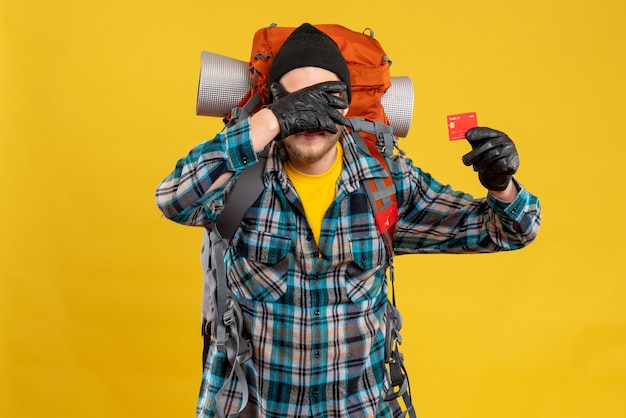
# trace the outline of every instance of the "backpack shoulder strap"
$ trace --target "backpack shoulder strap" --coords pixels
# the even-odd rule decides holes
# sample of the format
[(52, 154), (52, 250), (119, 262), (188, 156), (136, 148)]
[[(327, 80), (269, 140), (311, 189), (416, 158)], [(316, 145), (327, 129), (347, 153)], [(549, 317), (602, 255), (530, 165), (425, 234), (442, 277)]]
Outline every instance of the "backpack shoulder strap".
[[(352, 134), (358, 146), (365, 152), (377, 160), (389, 175), (384, 179), (370, 179), (362, 184), (366, 192), (380, 233), (386, 248), (389, 279), (391, 285), (392, 299), (387, 305), (387, 321), (385, 341), (385, 361), (389, 368), (391, 382), (384, 399), (388, 402), (402, 396), (405, 407), (402, 417), (417, 417), (413, 406), (408, 375), (404, 362), (404, 356), (400, 353), (399, 346), (402, 342), (400, 331), (402, 326), (402, 318), (396, 304), (395, 287), (395, 279), (393, 261), (394, 252), (393, 241), (393, 234), (398, 214), (398, 208), (395, 184), (393, 180), (389, 166), (383, 154), (390, 155), (394, 151), (389, 138), (393, 136), (393, 131), (389, 136), (384, 124), (361, 120), (349, 119), (350, 125), (353, 129)], [(373, 134), (379, 139), (383, 139), (384, 152), (380, 151), (375, 142), (362, 139), (362, 134)]]
[[(348, 125), (351, 129), (352, 135), (358, 147), (365, 153), (376, 159), (389, 175), (385, 178), (368, 179), (364, 184), (377, 225), (379, 231), (385, 240), (389, 259), (393, 256), (393, 247), (392, 242), (394, 229), (398, 214), (398, 208), (395, 184), (388, 165), (384, 155), (391, 155), (394, 149), (395, 139), (392, 128), (388, 125), (378, 122), (372, 122), (361, 119), (348, 119)], [(365, 140), (366, 134), (375, 139)], [(378, 145), (376, 139), (381, 139), (382, 143)], [(379, 146), (383, 149), (382, 153)]]
[(216, 223), (216, 226), (222, 238), (230, 241), (241, 222), (245, 213), (261, 194), (264, 189), (263, 173), (267, 160), (269, 145), (258, 155), (259, 162), (243, 170), (235, 181), (232, 189)]

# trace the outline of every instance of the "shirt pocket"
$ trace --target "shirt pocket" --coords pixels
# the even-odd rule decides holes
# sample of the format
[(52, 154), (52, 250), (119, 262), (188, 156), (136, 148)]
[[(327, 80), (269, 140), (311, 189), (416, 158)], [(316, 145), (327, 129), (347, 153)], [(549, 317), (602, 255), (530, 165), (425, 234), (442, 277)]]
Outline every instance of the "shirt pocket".
[(346, 289), (348, 298), (353, 302), (360, 302), (376, 298), (383, 289), (385, 277), (380, 271), (385, 268), (385, 250), (381, 239), (377, 234), (376, 236), (353, 238), (350, 239), (350, 247), (352, 262), (347, 265), (346, 272)]
[(229, 272), (229, 283), (232, 289), (245, 298), (251, 300), (275, 302), (283, 296), (287, 289), (287, 276), (289, 269), (289, 256), (291, 248), (291, 238), (260, 231), (243, 228), (233, 242), (232, 253), (232, 267)]

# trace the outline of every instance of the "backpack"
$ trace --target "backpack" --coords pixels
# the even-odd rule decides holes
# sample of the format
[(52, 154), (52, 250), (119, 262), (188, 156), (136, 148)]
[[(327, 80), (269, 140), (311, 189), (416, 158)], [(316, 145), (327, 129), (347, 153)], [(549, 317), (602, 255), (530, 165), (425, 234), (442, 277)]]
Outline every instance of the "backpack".
[[(229, 244), (245, 213), (264, 190), (262, 176), (269, 146), (259, 156), (259, 162), (240, 173), (216, 223), (204, 234), (201, 255), (205, 277), (204, 283), (205, 301), (209, 307), (203, 306), (203, 334), (205, 341), (203, 352), (203, 368), (205, 363), (211, 337), (215, 338), (217, 350), (227, 354), (231, 367), (226, 382), (217, 395), (236, 377), (242, 385), (242, 399), (239, 413), (245, 408), (248, 398), (246, 379), (242, 365), (253, 356), (250, 343), (242, 333), (242, 314), (235, 297), (227, 285), (224, 260)], [(347, 116), (348, 122), (346, 126), (363, 152), (377, 159), (389, 174), (390, 171), (383, 154), (392, 155), (394, 149), (398, 149), (396, 135), (385, 110), (383, 97), (392, 85), (389, 69), (391, 62), (370, 29), (360, 33), (335, 24), (314, 25), (328, 35), (337, 43), (348, 64), (351, 79), (352, 99)], [(372, 179), (363, 184), (387, 253), (389, 278), (392, 288), (392, 299), (387, 305), (385, 358), (391, 377), (391, 383), (385, 401), (402, 397), (405, 407), (404, 415), (415, 417), (407, 374), (399, 348), (401, 342), (401, 317), (396, 307), (393, 268), (393, 234), (398, 209), (395, 186), (391, 174), (383, 179)], [(223, 119), (226, 128), (254, 113), (269, 102), (267, 94), (267, 76), (273, 57), (284, 41), (295, 28), (272, 25), (258, 30), (254, 35), (250, 60), (248, 64), (249, 88), (240, 102), (225, 115)], [(201, 115), (200, 109), (203, 78), (201, 74), (197, 112)], [(217, 401), (217, 415), (223, 418), (224, 410)], [(412, 90), (409, 104), (412, 111)]]

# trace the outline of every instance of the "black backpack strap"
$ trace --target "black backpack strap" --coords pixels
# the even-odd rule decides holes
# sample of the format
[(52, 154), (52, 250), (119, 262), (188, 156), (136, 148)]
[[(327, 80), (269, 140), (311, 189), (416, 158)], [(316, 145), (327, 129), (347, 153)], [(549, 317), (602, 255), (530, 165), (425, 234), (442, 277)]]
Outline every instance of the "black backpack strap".
[(216, 223), (216, 226), (219, 231), (222, 238), (230, 241), (241, 222), (245, 213), (258, 198), (264, 189), (263, 173), (266, 163), (269, 150), (269, 144), (258, 156), (259, 161), (255, 164), (244, 169), (239, 175), (232, 189)]
[(253, 94), (244, 105), (240, 107), (236, 107), (231, 110), (230, 116), (223, 119), (226, 128), (235, 125), (239, 121), (248, 117), (252, 115), (257, 106), (261, 103), (261, 98), (258, 92)]

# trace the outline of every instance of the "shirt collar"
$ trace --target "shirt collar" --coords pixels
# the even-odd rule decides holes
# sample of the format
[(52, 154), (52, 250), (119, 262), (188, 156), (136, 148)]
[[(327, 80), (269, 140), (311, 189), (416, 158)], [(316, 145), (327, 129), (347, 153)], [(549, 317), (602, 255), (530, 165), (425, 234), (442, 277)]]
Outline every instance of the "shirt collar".
[[(344, 128), (342, 137), (343, 155), (343, 168), (340, 177), (340, 182), (345, 185), (349, 192), (357, 190), (363, 181), (370, 178), (384, 178), (389, 175), (375, 158), (370, 156), (367, 152), (357, 145), (353, 136), (348, 130)], [(285, 173), (283, 162), (287, 159), (287, 155), (284, 145), (279, 141), (273, 141), (270, 146), (269, 154), (264, 174), (267, 182), (271, 176), (276, 175), (281, 183), (286, 182), (287, 177)]]

